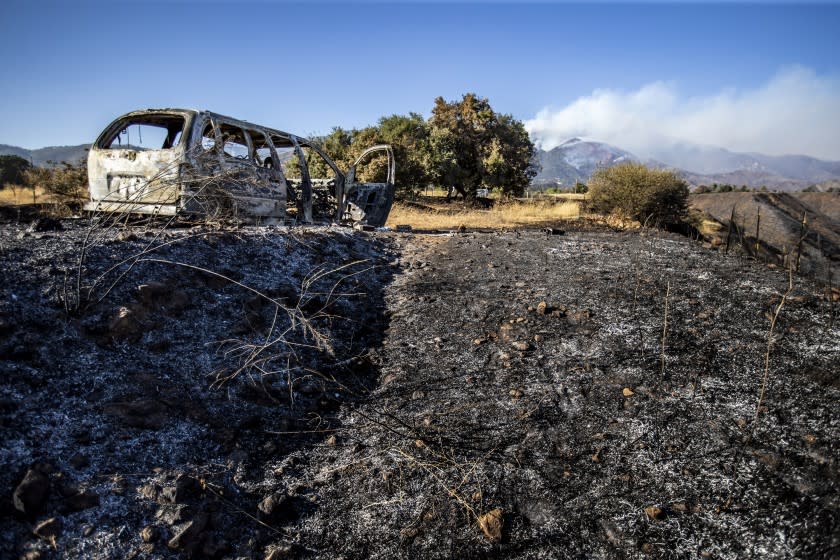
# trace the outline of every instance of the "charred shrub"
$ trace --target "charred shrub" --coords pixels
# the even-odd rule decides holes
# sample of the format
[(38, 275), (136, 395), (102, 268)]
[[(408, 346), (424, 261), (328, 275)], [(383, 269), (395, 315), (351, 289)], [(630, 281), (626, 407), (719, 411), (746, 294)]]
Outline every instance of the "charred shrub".
[(686, 215), (689, 190), (687, 183), (673, 171), (652, 169), (642, 164), (630, 162), (597, 170), (592, 176), (588, 185), (592, 208), (597, 212), (605, 214), (616, 213), (623, 217), (643, 222), (670, 225), (682, 223)]

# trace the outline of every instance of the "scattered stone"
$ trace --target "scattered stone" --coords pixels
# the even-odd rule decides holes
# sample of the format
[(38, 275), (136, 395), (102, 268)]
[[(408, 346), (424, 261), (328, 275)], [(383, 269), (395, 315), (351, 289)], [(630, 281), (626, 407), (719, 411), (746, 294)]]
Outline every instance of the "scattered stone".
[(512, 334), (513, 328), (510, 323), (503, 323), (500, 327), (498, 331), (498, 338), (503, 341), (508, 342), (512, 340)]
[(141, 530), (140, 536), (144, 543), (150, 543), (156, 541), (159, 535), (159, 531), (156, 527), (152, 525), (148, 525)]
[(176, 550), (183, 550), (188, 553), (197, 548), (201, 541), (203, 532), (207, 524), (209, 518), (206, 512), (199, 512), (193, 519), (188, 522), (167, 542), (167, 546), (171, 549)]
[(155, 520), (159, 522), (170, 526), (185, 522), (189, 518), (193, 511), (193, 508), (185, 504), (162, 504), (155, 513)]
[(331, 435), (326, 439), (325, 444), (329, 446), (335, 446), (337, 443), (337, 438), (335, 434), (334, 434), (332, 435)]
[(60, 518), (50, 518), (44, 521), (43, 521), (36, 525), (33, 531), (35, 535), (49, 542), (54, 545), (56, 540), (61, 533), (62, 525)]
[(16, 510), (29, 516), (33, 516), (41, 510), (48, 499), (50, 487), (50, 482), (47, 476), (38, 470), (30, 468), (26, 473), (22, 480), (15, 489), (13, 495), (13, 503)]
[(665, 517), (665, 512), (657, 506), (653, 505), (644, 508), (644, 511), (648, 518), (652, 520), (663, 520)]
[(178, 474), (174, 483), (163, 488), (160, 494), (162, 500), (171, 503), (183, 503), (187, 498), (196, 496), (201, 490), (201, 484), (194, 478), (184, 474)]
[(521, 398), (523, 396), (523, 392), (521, 390), (514, 388), (509, 391), (509, 394), (512, 398), (517, 399)]
[(504, 521), (503, 520), (503, 512), (501, 508), (496, 508), (482, 515), (478, 519), (478, 523), (485, 536), (490, 540), (496, 542), (501, 541)]
[(548, 306), (546, 302), (544, 301), (540, 301), (542, 302), (539, 302), (536, 308), (536, 313), (540, 315), (545, 315), (548, 311)]
[(257, 507), (262, 519), (275, 521), (288, 519), (292, 517), (294, 512), (288, 497), (283, 493), (278, 492), (267, 495), (259, 503)]
[(89, 491), (80, 492), (70, 496), (65, 499), (64, 503), (69, 510), (76, 512), (98, 506), (100, 502), (99, 495), (92, 491), (88, 490)]
[(522, 351), (527, 351), (530, 347), (529, 343), (524, 341), (515, 341), (511, 343), (511, 346), (516, 349)]
[(533, 338), (535, 342), (537, 342), (538, 343), (543, 341), (544, 339), (543, 335), (537, 334), (535, 334)]
[(137, 312), (129, 307), (122, 306), (115, 311), (110, 320), (108, 326), (108, 330), (110, 337), (117, 341), (132, 342), (138, 342), (142, 336), (145, 328)]
[(150, 483), (140, 487), (138, 490), (139, 495), (143, 498), (149, 500), (157, 500), (160, 491), (160, 487), (154, 484)]
[(634, 396), (634, 392), (631, 388), (627, 387), (625, 387), (622, 392), (623, 396), (626, 397), (630, 397)]

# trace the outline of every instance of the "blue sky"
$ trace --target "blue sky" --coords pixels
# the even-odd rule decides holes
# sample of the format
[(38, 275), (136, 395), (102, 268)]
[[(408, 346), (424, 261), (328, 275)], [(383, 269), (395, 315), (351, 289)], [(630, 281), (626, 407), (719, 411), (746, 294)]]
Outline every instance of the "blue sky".
[[(611, 134), (585, 121), (603, 105), (602, 93), (611, 93), (619, 115), (643, 92), (660, 87), (670, 101), (669, 114), (658, 115), (655, 100), (633, 114), (646, 129), (672, 118), (676, 121), (658, 133), (679, 135), (684, 123), (704, 121), (706, 113), (696, 111), (728, 96), (735, 108), (713, 115), (734, 114), (786, 76), (806, 81), (809, 87), (775, 92), (780, 97), (820, 95), (828, 114), (814, 120), (826, 137), (835, 129), (840, 139), (840, 87), (840, 4), (747, 3), (639, 3), (369, 2), (285, 2), (281, 1), (49, 2), (5, 0), (0, 8), (0, 46), (6, 60), (0, 106), (0, 142), (28, 147), (89, 142), (117, 115), (137, 108), (170, 106), (204, 108), (302, 134), (325, 133), (333, 126), (356, 127), (375, 122), (382, 115), (415, 111), (427, 116), (437, 95), (451, 100), (470, 90), (488, 98), (494, 108), (530, 123), (530, 130), (547, 144), (569, 132)], [(815, 152), (802, 141), (765, 151)], [(584, 102), (586, 118), (569, 121), (568, 109)], [(788, 99), (803, 111), (815, 112), (810, 99)], [(715, 144), (717, 136), (707, 131), (689, 140)], [(792, 114), (784, 127), (800, 119)], [(833, 147), (819, 156), (832, 156)]]

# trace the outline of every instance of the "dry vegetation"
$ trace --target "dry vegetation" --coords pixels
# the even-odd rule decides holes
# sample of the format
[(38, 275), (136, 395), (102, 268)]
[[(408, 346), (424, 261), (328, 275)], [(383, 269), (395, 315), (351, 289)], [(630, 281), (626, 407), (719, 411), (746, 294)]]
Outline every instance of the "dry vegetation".
[(490, 229), (553, 225), (562, 220), (576, 219), (581, 216), (580, 203), (573, 201), (554, 202), (550, 201), (521, 202), (517, 201), (495, 203), (489, 208), (469, 207), (459, 203), (448, 203), (427, 199), (427, 204), (405, 203), (395, 203), (386, 225), (393, 228), (398, 225), (409, 225), (416, 230), (452, 230), (461, 228), (472, 229)]

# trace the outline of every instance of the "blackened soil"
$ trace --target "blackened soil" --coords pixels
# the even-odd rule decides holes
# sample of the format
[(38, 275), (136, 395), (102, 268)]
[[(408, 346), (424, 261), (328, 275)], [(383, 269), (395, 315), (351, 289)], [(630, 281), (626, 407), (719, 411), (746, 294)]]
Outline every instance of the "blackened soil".
[[(6, 226), (0, 238), (2, 402), (0, 557), (127, 558), (577, 558), (584, 557), (833, 558), (840, 555), (840, 323), (824, 288), (797, 277), (790, 293), (786, 274), (741, 258), (724, 256), (679, 237), (648, 232), (571, 231), (563, 235), (522, 232), (428, 236), (321, 229), (122, 231), (87, 236), (87, 228), (66, 223), (64, 232), (26, 233), (22, 226)], [(772, 334), (768, 361), (768, 328), (787, 291)], [(82, 247), (86, 253), (77, 290), (75, 281)], [(766, 394), (755, 416), (766, 365)]]
[[(768, 386), (756, 427), (753, 420), (764, 370), (769, 320), (787, 287), (785, 275), (740, 259), (726, 258), (675, 236), (601, 232), (546, 236), (536, 233), (471, 235), (403, 240), (405, 271), (386, 292), (390, 325), (379, 356), (381, 387), (342, 419), (339, 445), (318, 447), (306, 455), (295, 479), (318, 485), (319, 508), (294, 529), (314, 554), (330, 557), (424, 558), (471, 557), (572, 558), (590, 557), (831, 558), (840, 554), (840, 404), (840, 332), (836, 323), (828, 329), (829, 307), (819, 287), (798, 283), (780, 313), (770, 354)], [(496, 508), (502, 509), (504, 525), (500, 542), (484, 536), (477, 519)]]

